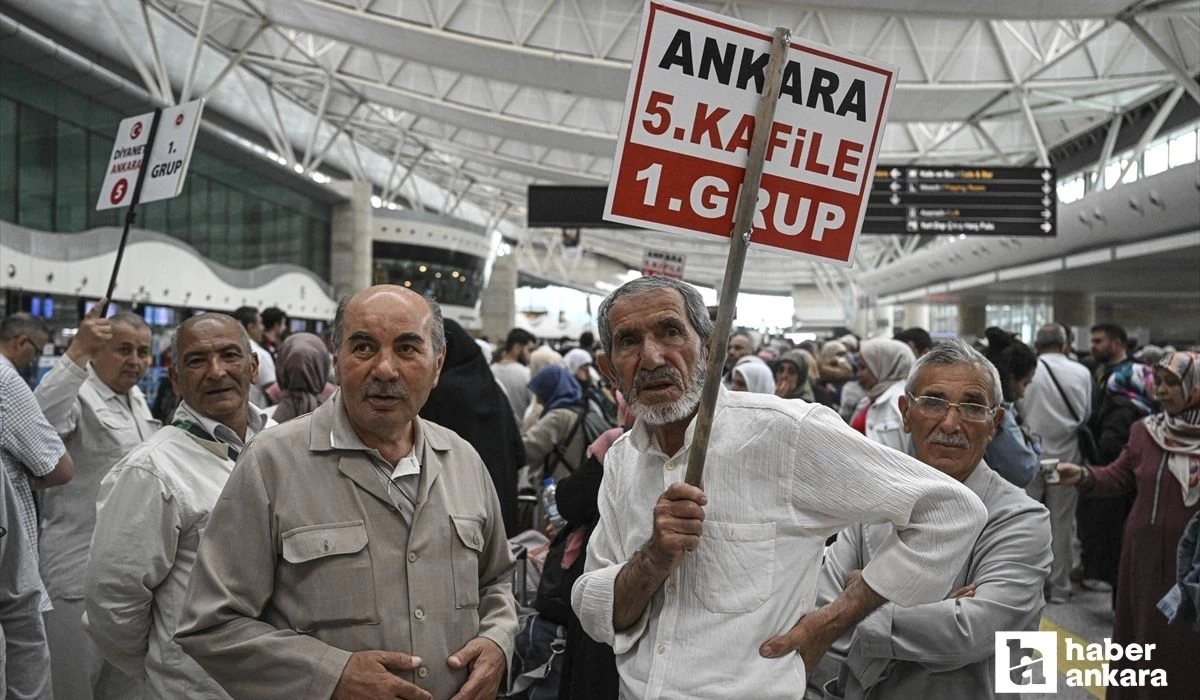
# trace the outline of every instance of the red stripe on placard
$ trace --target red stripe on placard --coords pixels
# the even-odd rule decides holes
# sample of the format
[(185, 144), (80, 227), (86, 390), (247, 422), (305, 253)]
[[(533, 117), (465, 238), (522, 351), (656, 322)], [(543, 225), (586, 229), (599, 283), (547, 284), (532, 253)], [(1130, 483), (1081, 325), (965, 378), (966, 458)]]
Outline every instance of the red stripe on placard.
[[(649, 227), (695, 231), (728, 238), (732, 229), (737, 193), (744, 176), (743, 168), (630, 142), (626, 144), (618, 171), (612, 209), (613, 215), (642, 222)], [(849, 259), (860, 212), (859, 196), (764, 173), (761, 186), (768, 196), (753, 230), (754, 243), (845, 262)], [(822, 204), (842, 212), (840, 224), (821, 229)]]

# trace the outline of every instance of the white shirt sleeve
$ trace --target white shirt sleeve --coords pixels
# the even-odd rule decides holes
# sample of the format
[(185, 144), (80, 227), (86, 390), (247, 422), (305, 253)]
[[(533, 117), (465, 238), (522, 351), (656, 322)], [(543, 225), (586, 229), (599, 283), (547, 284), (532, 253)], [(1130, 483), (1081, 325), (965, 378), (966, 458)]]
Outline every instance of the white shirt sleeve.
[(929, 466), (899, 452), (870, 441), (845, 424), (835, 412), (819, 406), (804, 417), (797, 438), (791, 494), (799, 512), (822, 515), (806, 525), (839, 529), (852, 524), (890, 522), (896, 527), (861, 573), (871, 588), (889, 600), (903, 606), (939, 601), (949, 594), (953, 576), (962, 568), (986, 520), (986, 510), (977, 497), (964, 485)]

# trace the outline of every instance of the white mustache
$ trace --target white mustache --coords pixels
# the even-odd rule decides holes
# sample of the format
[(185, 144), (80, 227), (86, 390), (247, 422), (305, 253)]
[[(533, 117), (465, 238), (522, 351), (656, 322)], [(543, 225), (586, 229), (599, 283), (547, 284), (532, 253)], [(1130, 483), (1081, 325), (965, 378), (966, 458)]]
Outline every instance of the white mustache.
[(632, 390), (635, 395), (648, 383), (656, 381), (669, 381), (679, 388), (683, 389), (683, 379), (681, 374), (672, 368), (663, 366), (652, 370), (639, 370), (634, 379)]
[(969, 443), (965, 436), (957, 434), (946, 433), (942, 431), (937, 431), (928, 438), (930, 443), (960, 448), (965, 448), (969, 447)]

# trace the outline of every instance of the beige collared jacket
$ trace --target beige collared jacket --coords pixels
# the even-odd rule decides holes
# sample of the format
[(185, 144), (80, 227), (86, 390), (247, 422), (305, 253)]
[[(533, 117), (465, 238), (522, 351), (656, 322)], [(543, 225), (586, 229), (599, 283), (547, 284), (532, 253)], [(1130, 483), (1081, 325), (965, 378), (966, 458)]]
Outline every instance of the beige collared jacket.
[(509, 659), (518, 622), (511, 590), (512, 559), (492, 482), (474, 448), (449, 430), (416, 418), (425, 445), (416, 507), (411, 528), (396, 508), (371, 454), (359, 449), (336, 449), (331, 446), (335, 412), (344, 410), (339, 399), (329, 401), (310, 414), (259, 435), (245, 451), (212, 514), (193, 572), (176, 641), (234, 697), (256, 700), (330, 698), (352, 651), (397, 650), (423, 658), (420, 669), (397, 674), (443, 700), (457, 693), (469, 672), (450, 670), (446, 659), (476, 636), (492, 639)]

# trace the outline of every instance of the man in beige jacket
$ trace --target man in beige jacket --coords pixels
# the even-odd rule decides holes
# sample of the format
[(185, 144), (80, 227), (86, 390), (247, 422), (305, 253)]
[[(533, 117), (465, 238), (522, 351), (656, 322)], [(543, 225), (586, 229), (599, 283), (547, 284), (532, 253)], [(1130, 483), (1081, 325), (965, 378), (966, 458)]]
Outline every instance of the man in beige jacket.
[(474, 449), (451, 431), (420, 419), (418, 413), (438, 379), (445, 354), (441, 314), (436, 304), (401, 287), (379, 285), (340, 304), (332, 330), (340, 392), (315, 411), (261, 435), (244, 453), (212, 514), (193, 573), (177, 642), (235, 698), (250, 700), (393, 697), (474, 699), (495, 697), (509, 659), (518, 621), (510, 581), (513, 563), (491, 479)]

